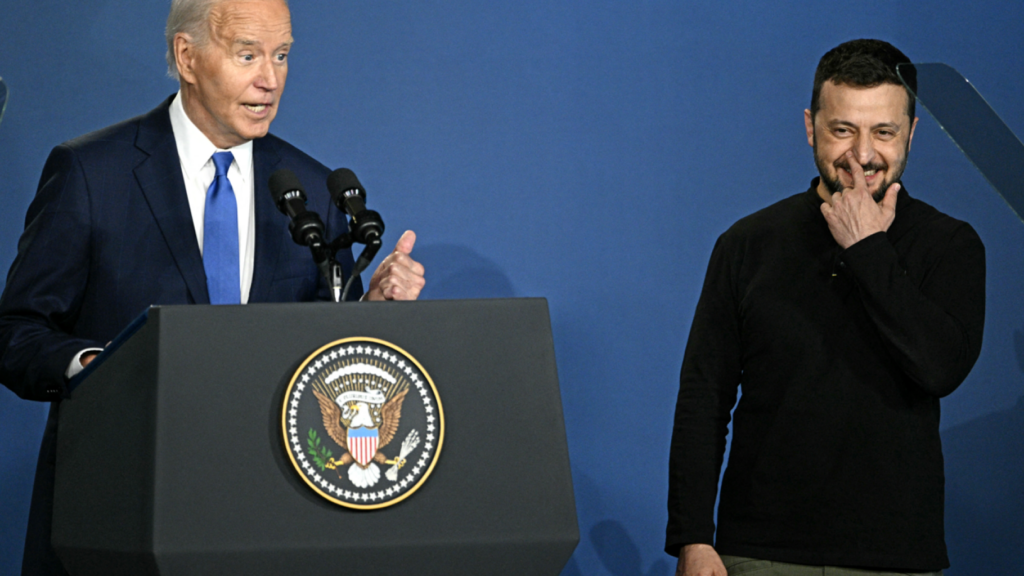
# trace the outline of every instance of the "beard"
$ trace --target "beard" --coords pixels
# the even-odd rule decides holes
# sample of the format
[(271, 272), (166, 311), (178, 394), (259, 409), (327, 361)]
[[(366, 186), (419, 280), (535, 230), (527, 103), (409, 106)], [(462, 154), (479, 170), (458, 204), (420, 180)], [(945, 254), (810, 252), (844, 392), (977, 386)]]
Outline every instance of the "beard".
[[(845, 188), (839, 177), (839, 169), (849, 170), (849, 164), (844, 155), (832, 163), (830, 174), (828, 162), (819, 155), (816, 133), (813, 140), (813, 147), (815, 163), (820, 175), (821, 180), (832, 194), (840, 192)], [(897, 159), (891, 170), (887, 163), (877, 160), (861, 168), (865, 171), (876, 170), (885, 170), (889, 176), (871, 196), (876, 203), (881, 202), (890, 186), (899, 181), (906, 166), (909, 149), (909, 139), (902, 155)]]

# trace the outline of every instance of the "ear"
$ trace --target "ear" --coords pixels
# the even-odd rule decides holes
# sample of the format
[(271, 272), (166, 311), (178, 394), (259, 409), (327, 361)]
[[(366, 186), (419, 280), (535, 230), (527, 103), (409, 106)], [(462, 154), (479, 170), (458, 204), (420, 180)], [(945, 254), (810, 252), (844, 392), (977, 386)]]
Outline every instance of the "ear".
[(909, 151), (911, 147), (913, 137), (919, 118), (915, 117), (912, 121), (910, 130), (910, 134), (908, 139), (907, 150)]
[(173, 41), (174, 53), (178, 73), (182, 83), (192, 84), (196, 84), (195, 63), (199, 48), (192, 41), (188, 35), (179, 32), (175, 36)]
[(805, 109), (804, 114), (805, 126), (808, 144), (813, 147), (814, 145), (814, 125), (812, 113), (809, 109)]

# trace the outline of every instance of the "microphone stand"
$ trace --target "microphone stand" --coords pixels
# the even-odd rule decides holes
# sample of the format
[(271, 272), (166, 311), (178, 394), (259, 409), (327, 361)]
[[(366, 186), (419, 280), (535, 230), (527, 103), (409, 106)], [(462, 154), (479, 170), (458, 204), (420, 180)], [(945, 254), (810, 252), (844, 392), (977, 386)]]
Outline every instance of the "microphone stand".
[(351, 247), (357, 241), (350, 232), (345, 232), (326, 245), (318, 244), (310, 246), (315, 261), (331, 289), (332, 297), (334, 302), (342, 302), (346, 300), (349, 291), (355, 280), (365, 270), (383, 245), (379, 236), (373, 235), (365, 240), (365, 247), (356, 261), (347, 281), (343, 283), (343, 275), (341, 266), (336, 257), (337, 251)]
[(311, 234), (304, 234), (305, 230), (314, 229), (323, 230), (323, 225), (318, 215), (312, 212), (306, 212), (293, 218), (289, 224), (289, 229), (295, 242), (301, 245), (307, 245), (311, 252), (314, 262), (330, 288), (333, 301), (338, 302), (343, 301), (343, 275), (341, 266), (336, 257), (336, 252), (341, 248), (346, 248), (352, 245), (351, 234), (346, 233), (332, 242), (324, 243), (321, 233)]
[(315, 261), (322, 275), (326, 280), (331, 291), (332, 298), (334, 302), (343, 302), (342, 285), (342, 269), (340, 263), (336, 260), (335, 253), (337, 249), (332, 250), (329, 245), (324, 245), (319, 243), (310, 246)]

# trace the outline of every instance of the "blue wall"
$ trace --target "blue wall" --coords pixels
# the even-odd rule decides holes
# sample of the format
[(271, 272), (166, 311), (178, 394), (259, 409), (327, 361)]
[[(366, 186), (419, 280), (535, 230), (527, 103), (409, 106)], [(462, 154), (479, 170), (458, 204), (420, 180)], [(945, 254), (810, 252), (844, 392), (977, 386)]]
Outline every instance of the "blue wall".
[[(863, 36), (889, 39), (917, 61), (946, 61), (968, 76), (1016, 133), (1024, 135), (1024, 3), (995, 1), (929, 3), (928, 11), (891, 2), (833, 3), (794, 1), (770, 7), (758, 2), (697, 3), (658, 1), (525, 0), (506, 3), (443, 1), (338, 2), (293, 2), (294, 48), (288, 85), (274, 131), (332, 167), (353, 167), (369, 190), (371, 204), (386, 217), (391, 243), (402, 229), (414, 228), (421, 237), (414, 253), (429, 269), (425, 298), (544, 296), (550, 302), (579, 514), (582, 541), (564, 574), (668, 575), (675, 563), (663, 551), (668, 444), (682, 352), (713, 241), (733, 220), (804, 188), (816, 173), (801, 121), (818, 57), (840, 41)], [(947, 575), (1024, 573), (1020, 528), (1024, 504), (1024, 304), (1018, 296), (1024, 286), (1024, 227), (923, 110), (905, 180), (911, 193), (976, 226), (988, 249), (988, 317), (981, 359), (964, 385), (944, 402), (942, 427), (947, 457), (947, 534), (953, 566)], [(11, 87), (10, 105), (0, 130), (0, 268), (7, 270), (46, 155), (54, 144), (148, 110), (176, 89), (163, 66), (165, 3), (107, 0), (5, 2), (0, 10), (0, 74)], [(0, 575), (18, 570), (44, 406), (20, 400), (0, 387)]]

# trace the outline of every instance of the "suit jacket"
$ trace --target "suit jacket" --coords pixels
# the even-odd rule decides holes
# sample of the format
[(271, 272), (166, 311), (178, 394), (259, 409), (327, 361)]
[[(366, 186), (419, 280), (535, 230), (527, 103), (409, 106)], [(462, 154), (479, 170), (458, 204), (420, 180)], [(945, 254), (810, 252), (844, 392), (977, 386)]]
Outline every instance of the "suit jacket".
[[(47, 160), (0, 303), (0, 382), (25, 399), (59, 401), (66, 388), (65, 371), (77, 352), (88, 347), (102, 347), (150, 305), (209, 303), (205, 274), (168, 112), (172, 96), (151, 112), (57, 146)], [(309, 209), (325, 216), (328, 238), (346, 230), (346, 217), (330, 203), (326, 185), (329, 169), (281, 139), (270, 135), (253, 142), (255, 233), (255, 256), (249, 302), (295, 302), (326, 298), (327, 290), (307, 248), (294, 244), (287, 228), (288, 218), (276, 209), (268, 189), (269, 174), (282, 167), (292, 170), (307, 188)], [(23, 572), (34, 574), (64, 574), (49, 545), (56, 438), (56, 420), (59, 402), (53, 403), (44, 436), (34, 488)], [(354, 261), (347, 249), (337, 255), (347, 277)], [(360, 297), (362, 285), (353, 286), (351, 298)]]

